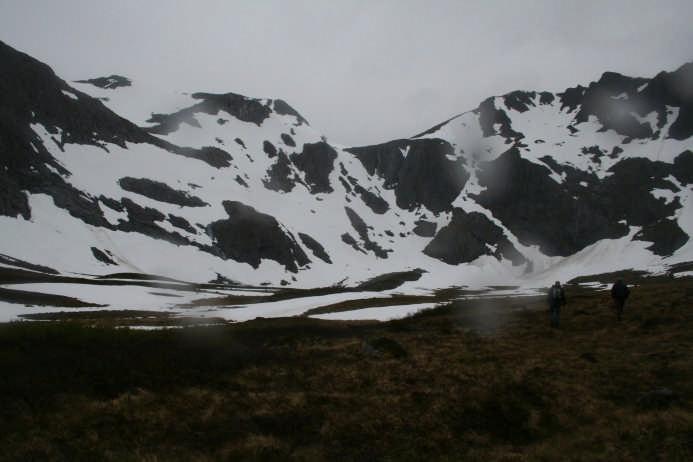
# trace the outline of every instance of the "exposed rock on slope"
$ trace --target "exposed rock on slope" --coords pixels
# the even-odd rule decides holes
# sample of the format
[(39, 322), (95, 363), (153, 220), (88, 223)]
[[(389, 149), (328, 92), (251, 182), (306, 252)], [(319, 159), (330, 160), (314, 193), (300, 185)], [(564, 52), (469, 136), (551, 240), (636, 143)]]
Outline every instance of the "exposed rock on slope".
[(84, 80), (78, 80), (77, 83), (85, 83), (90, 84), (103, 89), (114, 89), (122, 87), (127, 87), (132, 85), (131, 80), (125, 77), (118, 75), (113, 74), (107, 77), (101, 77)]
[(304, 144), (302, 152), (291, 156), (291, 161), (295, 164), (297, 168), (305, 173), (306, 182), (309, 186), (312, 193), (330, 193), (334, 191), (330, 184), (329, 176), (332, 171), (334, 166), (334, 162), (337, 157), (337, 153), (328, 143), (322, 142)]
[(509, 241), (500, 229), (482, 214), (477, 212), (467, 213), (460, 209), (454, 209), (451, 222), (439, 231), (435, 237), (424, 249), (424, 253), (452, 265), (470, 262), (483, 255), (491, 255), (497, 258), (505, 258), (511, 261), (515, 265), (526, 264), (526, 260)]
[(297, 267), (307, 265), (310, 261), (291, 235), (285, 232), (274, 217), (261, 213), (249, 206), (236, 201), (224, 201), (223, 205), (228, 215), (227, 219), (217, 221), (210, 224), (210, 231), (216, 243), (224, 258), (228, 258), (248, 263), (256, 269), (262, 259), (269, 259), (274, 260), (283, 265), (291, 272), (299, 271)]
[[(0, 43), (0, 185), (1, 263), (87, 273), (148, 271), (182, 279), (209, 280), (222, 278), (253, 283), (333, 284), (348, 275), (353, 281), (420, 266), (421, 285), (459, 281), (466, 274), (488, 274), (505, 280), (560, 271), (578, 271), (583, 263), (598, 267), (597, 272), (612, 271), (623, 265), (650, 267), (693, 259), (693, 218), (692, 63), (645, 80), (607, 72), (598, 81), (558, 93), (519, 91), (485, 99), (477, 108), (460, 114), (412, 138), (346, 149), (331, 144), (283, 100), (251, 98), (233, 93), (178, 93), (171, 107), (159, 107), (144, 129), (110, 111), (113, 106), (134, 114), (120, 98), (140, 88), (116, 76), (84, 81), (77, 90), (56, 76), (49, 67)], [(51, 248), (36, 246), (40, 242), (54, 243)], [(492, 273), (479, 267), (492, 263)]]
[(184, 191), (176, 190), (164, 183), (142, 178), (123, 177), (119, 180), (119, 184), (124, 190), (134, 192), (158, 201), (165, 202), (190, 207), (201, 207), (209, 205), (197, 197), (191, 195)]
[(398, 207), (410, 210), (423, 205), (435, 213), (451, 209), (451, 204), (463, 188), (469, 176), (463, 165), (463, 158), (450, 159), (454, 152), (453, 148), (447, 141), (435, 139), (423, 139), (419, 140), (398, 140), (379, 145), (347, 149), (361, 161), (370, 175), (376, 174), (384, 180), (384, 187), (395, 190)]

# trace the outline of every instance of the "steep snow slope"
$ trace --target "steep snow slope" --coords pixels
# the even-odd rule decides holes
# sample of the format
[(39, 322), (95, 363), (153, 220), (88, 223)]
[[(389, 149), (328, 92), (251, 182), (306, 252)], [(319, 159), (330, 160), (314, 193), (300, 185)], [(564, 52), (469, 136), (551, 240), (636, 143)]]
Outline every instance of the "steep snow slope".
[(515, 92), (486, 100), (478, 108), (455, 117), (419, 135), (374, 146), (346, 148), (327, 142), (301, 115), (282, 100), (250, 98), (235, 94), (171, 93), (114, 78), (66, 84), (46, 66), (0, 43), (0, 92), (2, 108), (0, 115), (0, 230), (0, 254), (64, 272), (98, 275), (125, 271), (158, 274), (190, 281), (231, 280), (253, 285), (265, 283), (310, 287), (361, 281), (378, 274), (416, 268), (427, 270), (419, 280), (405, 283), (403, 291), (454, 285), (479, 286), (504, 283), (538, 286), (552, 280), (631, 267), (661, 270), (668, 263), (693, 260), (691, 194), (693, 167), (691, 107), (692, 64), (648, 80), (607, 73), (597, 82), (558, 93)]
[[(350, 150), (374, 171), (406, 192), (414, 187), (412, 179), (402, 186), (403, 175), (393, 176), (390, 167), (409, 160), (399, 152), (408, 152), (424, 139), (446, 144), (446, 158), (462, 162), (469, 178), (458, 192), (459, 183), (449, 182), (458, 218), (425, 249), (427, 253), (448, 261), (464, 261), (484, 251), (481, 244), (470, 256), (470, 242), (474, 237), (487, 246), (487, 253), (499, 253), (489, 236), (495, 236), (491, 222), (532, 265), (525, 279), (540, 280), (632, 267), (662, 270), (664, 263), (691, 260), (689, 236), (692, 222), (689, 213), (693, 165), (692, 141), (693, 65), (688, 64), (672, 73), (661, 73), (653, 79), (635, 79), (608, 72), (587, 88), (579, 86), (558, 94), (530, 92), (517, 92), (487, 99), (476, 110), (461, 114), (411, 139)], [(444, 178), (438, 171), (428, 182)], [(470, 228), (482, 231), (470, 237)]]

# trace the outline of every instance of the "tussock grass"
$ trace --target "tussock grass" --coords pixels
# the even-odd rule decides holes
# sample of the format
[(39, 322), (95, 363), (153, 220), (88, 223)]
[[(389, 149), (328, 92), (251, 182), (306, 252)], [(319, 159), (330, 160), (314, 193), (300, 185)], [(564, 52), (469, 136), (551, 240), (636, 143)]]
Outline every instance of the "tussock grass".
[[(0, 327), (0, 460), (302, 460), (306, 461), (531, 460), (693, 460), (693, 279), (644, 279), (632, 291), (623, 322), (616, 322), (607, 293), (567, 287), (568, 302), (559, 331), (550, 328), (542, 297), (467, 300), (391, 323), (331, 322), (307, 318), (263, 319), (234, 325), (149, 332), (84, 327), (75, 323), (25, 323)], [(668, 389), (676, 399), (651, 402), (652, 390)], [(374, 354), (382, 343), (407, 354)]]

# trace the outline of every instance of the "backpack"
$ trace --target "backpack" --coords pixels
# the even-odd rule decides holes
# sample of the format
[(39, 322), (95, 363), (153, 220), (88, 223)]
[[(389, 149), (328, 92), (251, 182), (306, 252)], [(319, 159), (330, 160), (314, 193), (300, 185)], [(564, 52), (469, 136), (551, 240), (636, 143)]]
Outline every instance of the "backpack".
[(552, 286), (549, 293), (549, 298), (552, 304), (559, 304), (562, 298), (561, 295), (562, 289), (558, 287)]

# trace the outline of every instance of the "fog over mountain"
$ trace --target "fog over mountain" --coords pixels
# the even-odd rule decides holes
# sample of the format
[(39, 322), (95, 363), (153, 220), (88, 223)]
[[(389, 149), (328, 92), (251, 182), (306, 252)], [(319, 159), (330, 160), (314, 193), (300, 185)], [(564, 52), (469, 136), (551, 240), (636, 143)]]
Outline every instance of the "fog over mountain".
[(151, 1), (93, 2), (81, 0), (20, 2), (0, 0), (0, 39), (53, 66), (67, 81), (112, 74), (128, 75), (134, 81), (157, 89), (163, 102), (174, 100), (169, 94), (184, 91), (228, 92), (285, 99), (300, 107), (303, 114), (332, 141), (347, 145), (369, 144), (409, 136), (489, 97), (519, 89), (560, 91), (578, 82), (596, 81), (605, 69), (633, 76), (652, 77), (662, 70), (672, 71), (691, 58), (693, 5), (685, 0), (648, 1), (528, 1), (524, 2), (438, 1), (433, 3), (412, 1), (348, 2), (292, 1), (209, 1), (190, 3)]

